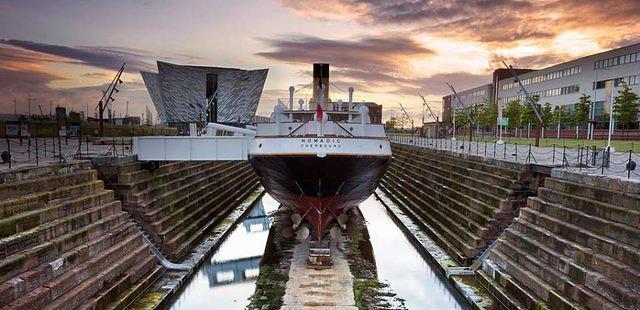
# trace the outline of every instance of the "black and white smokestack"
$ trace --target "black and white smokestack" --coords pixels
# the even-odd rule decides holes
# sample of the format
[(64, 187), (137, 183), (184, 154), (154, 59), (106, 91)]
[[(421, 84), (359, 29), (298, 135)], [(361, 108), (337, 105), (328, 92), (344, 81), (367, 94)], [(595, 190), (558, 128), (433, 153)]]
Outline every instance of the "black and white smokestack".
[(318, 96), (317, 92), (320, 85), (322, 85), (323, 89), (323, 102), (324, 100), (323, 108), (331, 108), (327, 106), (330, 104), (329, 93), (329, 69), (330, 65), (327, 63), (313, 63), (313, 95), (312, 100), (315, 101)]

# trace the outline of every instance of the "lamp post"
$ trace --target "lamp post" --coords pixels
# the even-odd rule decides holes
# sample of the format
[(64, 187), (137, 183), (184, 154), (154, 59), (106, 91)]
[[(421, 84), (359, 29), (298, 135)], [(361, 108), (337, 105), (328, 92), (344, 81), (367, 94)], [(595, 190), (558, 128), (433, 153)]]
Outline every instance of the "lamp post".
[[(594, 66), (595, 81), (593, 89), (594, 89), (593, 96), (593, 101), (591, 105), (591, 107), (590, 116), (591, 120), (595, 120), (595, 105), (597, 101), (597, 96), (598, 72), (600, 69), (605, 70), (609, 70), (609, 68), (608, 67), (598, 68)], [(594, 139), (595, 127), (595, 121), (590, 121), (589, 126), (590, 126), (589, 131), (589, 139), (592, 140)], [(595, 63), (598, 63), (598, 60), (595, 60)]]
[[(609, 125), (608, 136), (607, 149), (609, 153), (611, 150), (611, 139), (614, 128), (613, 119), (613, 101), (610, 93), (607, 99), (609, 102)], [(613, 88), (613, 84), (611, 87)]]

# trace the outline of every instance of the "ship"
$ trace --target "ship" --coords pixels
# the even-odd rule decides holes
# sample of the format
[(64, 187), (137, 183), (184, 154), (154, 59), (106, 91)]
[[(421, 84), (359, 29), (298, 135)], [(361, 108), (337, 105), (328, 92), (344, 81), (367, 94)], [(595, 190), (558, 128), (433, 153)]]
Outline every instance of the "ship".
[(329, 64), (316, 62), (313, 66), (312, 96), (310, 100), (300, 99), (294, 103), (295, 87), (289, 87), (288, 107), (281, 99), (276, 104), (268, 122), (256, 124), (256, 133), (249, 152), (249, 160), (267, 192), (280, 203), (293, 211), (291, 229), (300, 238), (306, 238), (311, 234), (318, 241), (323, 240), (327, 227), (332, 238), (338, 238), (348, 222), (347, 211), (355, 207), (372, 195), (392, 159), (391, 147), (382, 124), (371, 122), (368, 106), (364, 103), (353, 103), (353, 87), (348, 88), (348, 101), (331, 101), (329, 91)]

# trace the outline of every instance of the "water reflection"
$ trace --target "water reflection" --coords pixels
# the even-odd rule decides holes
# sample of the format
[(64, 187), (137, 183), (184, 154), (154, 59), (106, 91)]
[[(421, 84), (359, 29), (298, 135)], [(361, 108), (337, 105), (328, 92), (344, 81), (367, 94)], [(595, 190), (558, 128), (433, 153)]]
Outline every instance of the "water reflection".
[(435, 274), (430, 265), (426, 262), (400, 229), (389, 216), (383, 205), (374, 197), (371, 197), (360, 205), (360, 209), (366, 219), (377, 267), (379, 280), (389, 284), (391, 289), (406, 301), (407, 309), (463, 309), (462, 305), (451, 292), (444, 282)]
[(259, 272), (259, 265), (267, 239), (270, 226), (268, 214), (276, 210), (279, 204), (269, 195), (265, 195), (254, 207), (246, 219), (234, 227), (232, 232), (209, 260), (197, 272), (171, 307), (173, 309), (243, 309), (248, 302), (247, 298), (253, 293), (255, 288), (254, 284)]

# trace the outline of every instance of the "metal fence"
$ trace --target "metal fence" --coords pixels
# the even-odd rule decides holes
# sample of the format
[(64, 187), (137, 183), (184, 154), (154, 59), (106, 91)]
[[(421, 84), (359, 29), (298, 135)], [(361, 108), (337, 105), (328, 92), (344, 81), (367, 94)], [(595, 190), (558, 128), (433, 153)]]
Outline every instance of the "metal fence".
[(4, 138), (4, 144), (0, 139), (0, 170), (14, 169), (29, 166), (37, 166), (55, 163), (71, 162), (92, 156), (120, 156), (132, 154), (132, 144), (133, 131), (129, 137), (122, 136), (118, 137), (108, 137), (99, 145), (94, 144), (93, 136), (84, 136), (79, 132), (74, 136), (63, 134), (47, 137), (30, 137)]
[(456, 153), (466, 154), (499, 159), (512, 162), (537, 164), (554, 167), (561, 167), (572, 171), (621, 177), (629, 179), (633, 178), (640, 179), (640, 175), (636, 170), (636, 164), (640, 159), (640, 155), (629, 150), (628, 152), (611, 152), (610, 149), (584, 146), (577, 148), (568, 148), (564, 146), (536, 147), (530, 144), (505, 143), (457, 140), (447, 139), (436, 139), (406, 135), (390, 135), (389, 137), (392, 142), (439, 150), (446, 150)]

